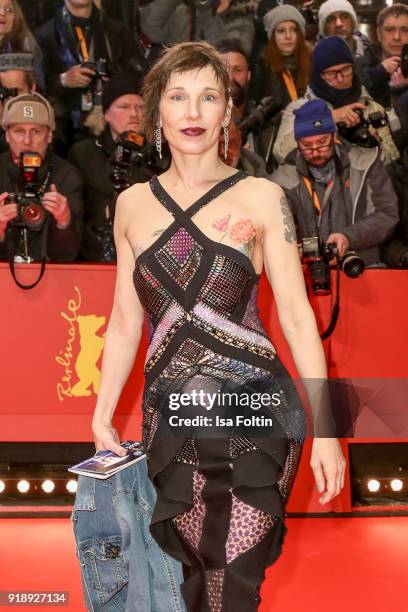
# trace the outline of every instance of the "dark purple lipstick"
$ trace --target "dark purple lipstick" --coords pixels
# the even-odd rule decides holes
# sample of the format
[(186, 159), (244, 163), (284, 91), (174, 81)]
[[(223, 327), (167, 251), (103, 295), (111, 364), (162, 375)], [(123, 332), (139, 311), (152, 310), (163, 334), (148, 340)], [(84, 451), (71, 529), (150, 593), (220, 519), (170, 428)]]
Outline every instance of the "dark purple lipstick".
[(180, 131), (183, 131), (181, 132), (188, 136), (199, 136), (205, 132), (205, 129), (197, 127), (191, 127)]

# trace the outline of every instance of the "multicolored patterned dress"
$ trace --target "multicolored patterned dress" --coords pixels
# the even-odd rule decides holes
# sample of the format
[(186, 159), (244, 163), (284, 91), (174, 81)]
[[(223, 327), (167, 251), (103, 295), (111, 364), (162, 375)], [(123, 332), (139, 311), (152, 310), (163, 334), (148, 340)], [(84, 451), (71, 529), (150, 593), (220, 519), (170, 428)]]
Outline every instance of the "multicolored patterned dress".
[[(169, 227), (135, 260), (134, 285), (147, 315), (151, 334), (145, 365), (145, 384), (143, 406), (143, 440), (147, 450), (149, 473), (158, 494), (150, 530), (161, 548), (183, 563), (185, 582), (180, 586), (189, 612), (254, 612), (260, 603), (259, 589), (267, 569), (279, 556), (287, 528), (284, 523), (284, 509), (297, 469), (305, 436), (305, 414), (294, 385), (278, 357), (258, 318), (256, 303), (259, 278), (249, 258), (237, 249), (211, 240), (194, 224), (193, 217), (202, 207), (248, 175), (240, 171), (221, 181), (185, 211), (166, 192), (156, 176), (149, 182), (153, 193), (174, 218)], [(170, 394), (197, 391), (219, 392), (226, 388), (258, 388), (275, 390), (284, 380), (287, 384), (279, 406), (273, 409), (274, 435), (254, 438), (233, 430), (221, 437), (207, 437), (167, 435), (166, 418)]]

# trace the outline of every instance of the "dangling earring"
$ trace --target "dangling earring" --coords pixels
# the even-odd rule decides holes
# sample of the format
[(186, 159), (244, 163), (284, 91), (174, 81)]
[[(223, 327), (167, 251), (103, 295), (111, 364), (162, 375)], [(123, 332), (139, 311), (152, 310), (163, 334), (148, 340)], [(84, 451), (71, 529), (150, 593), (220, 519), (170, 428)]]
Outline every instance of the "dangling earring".
[(224, 142), (224, 159), (227, 159), (229, 143), (229, 134), (228, 127), (226, 124), (225, 126), (223, 121)]
[(161, 122), (159, 119), (155, 132), (155, 144), (159, 157), (160, 161), (162, 158), (162, 135), (161, 130), (162, 124), (161, 126)]

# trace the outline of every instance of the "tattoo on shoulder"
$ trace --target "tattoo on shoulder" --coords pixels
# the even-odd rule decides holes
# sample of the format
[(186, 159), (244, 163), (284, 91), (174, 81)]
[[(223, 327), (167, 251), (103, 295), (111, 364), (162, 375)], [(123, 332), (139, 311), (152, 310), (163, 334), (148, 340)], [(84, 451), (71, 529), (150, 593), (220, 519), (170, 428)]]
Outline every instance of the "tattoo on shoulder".
[[(132, 249), (135, 259), (146, 249), (139, 244), (137, 242), (132, 248)], [(163, 229), (159, 229), (155, 230), (152, 234), (153, 239), (154, 238), (158, 236), (164, 231), (165, 231), (165, 228), (161, 228)]]
[(282, 195), (280, 202), (281, 210), (283, 215), (284, 233), (285, 238), (287, 242), (291, 243), (296, 240), (296, 231), (295, 226), (291, 212), (285, 195)]
[(160, 228), (162, 229), (158, 229), (153, 232), (152, 236), (155, 237), (159, 235), (166, 230), (164, 229), (166, 228)]

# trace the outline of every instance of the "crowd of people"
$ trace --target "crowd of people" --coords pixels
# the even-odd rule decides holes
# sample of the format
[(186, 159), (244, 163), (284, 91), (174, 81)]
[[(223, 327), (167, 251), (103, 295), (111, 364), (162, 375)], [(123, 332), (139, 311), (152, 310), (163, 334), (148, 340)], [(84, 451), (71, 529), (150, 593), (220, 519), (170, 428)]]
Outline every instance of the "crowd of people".
[(0, 0), (0, 259), (18, 261), (116, 261), (113, 230), (116, 197), (121, 190), (137, 182), (144, 182), (168, 168), (170, 161), (165, 139), (151, 143), (143, 129), (143, 78), (165, 46), (189, 40), (207, 40), (223, 55), (231, 73), (234, 108), (225, 141), (225, 129), (220, 136), (220, 153), (229, 165), (277, 182), (286, 192), (296, 225), (298, 242), (311, 237), (335, 244), (340, 257), (350, 250), (357, 252), (367, 266), (408, 268), (408, 204), (405, 186), (408, 174), (408, 31), (408, 4), (395, 2), (378, 13), (375, 42), (360, 32), (357, 13), (348, 0), (332, 0), (295, 6), (271, 0), (125, 0), (118, 2), (107, 0)]

